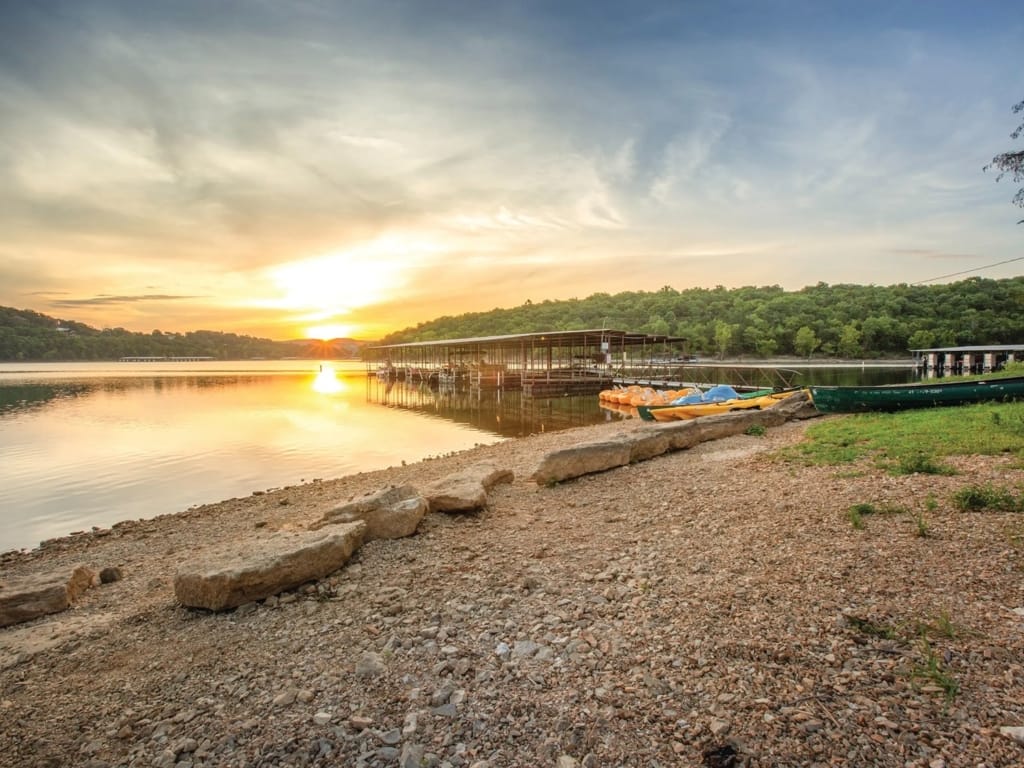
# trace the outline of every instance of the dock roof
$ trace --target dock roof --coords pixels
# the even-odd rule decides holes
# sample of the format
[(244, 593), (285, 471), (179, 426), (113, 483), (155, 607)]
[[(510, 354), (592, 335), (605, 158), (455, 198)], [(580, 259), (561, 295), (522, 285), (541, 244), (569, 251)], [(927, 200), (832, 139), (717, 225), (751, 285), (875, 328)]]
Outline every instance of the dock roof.
[(679, 343), (687, 341), (685, 337), (642, 333), (610, 329), (591, 329), (587, 330), (553, 331), (451, 339), (368, 346), (376, 350), (401, 349), (452, 346), (483, 346), (516, 348), (526, 343), (540, 343), (546, 346), (560, 347), (567, 346), (584, 346), (588, 344), (598, 344), (604, 341), (611, 342), (615, 347), (634, 346), (663, 343)]

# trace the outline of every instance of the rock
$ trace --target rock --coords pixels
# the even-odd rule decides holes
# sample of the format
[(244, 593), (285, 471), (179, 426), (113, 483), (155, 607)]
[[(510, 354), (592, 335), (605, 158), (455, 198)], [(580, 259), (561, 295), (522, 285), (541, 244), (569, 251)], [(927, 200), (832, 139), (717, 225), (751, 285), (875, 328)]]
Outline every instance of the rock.
[(539, 485), (544, 485), (578, 477), (591, 473), (603, 471), (628, 464), (631, 456), (631, 444), (627, 441), (620, 439), (581, 444), (570, 448), (553, 451), (545, 455), (531, 477)]
[(670, 450), (685, 450), (698, 444), (702, 440), (697, 419), (684, 421), (660, 422), (648, 426), (649, 430), (658, 432), (668, 438)]
[(459, 472), (454, 473), (432, 483), (423, 490), (423, 495), (427, 498), (430, 511), (460, 512), (477, 510), (486, 506), (488, 492), (498, 483), (510, 483), (515, 479), (512, 470), (500, 469), (492, 462), (482, 462)]
[(800, 390), (773, 407), (771, 410), (779, 412), (783, 414), (789, 419), (801, 420), (818, 417), (822, 415), (814, 406), (814, 405), (807, 390)]
[(626, 436), (630, 446), (630, 462), (644, 461), (661, 455), (670, 450), (671, 444), (670, 439), (666, 434), (645, 430), (639, 430)]
[(363, 521), (366, 525), (365, 541), (401, 538), (414, 534), (428, 507), (427, 501), (410, 484), (388, 488), (330, 510), (312, 528), (317, 529), (327, 525)]
[(356, 664), (355, 673), (356, 677), (363, 678), (370, 678), (377, 677), (385, 671), (385, 665), (382, 655), (372, 652), (365, 652)]
[(109, 566), (100, 570), (99, 575), (99, 580), (101, 584), (107, 584), (119, 581), (123, 578), (122, 570), (116, 566)]
[(556, 764), (557, 768), (579, 768), (579, 764), (577, 760), (571, 756), (562, 754), (558, 758)]
[(321, 726), (326, 725), (330, 723), (332, 719), (332, 715), (330, 713), (322, 711), (318, 711), (313, 717), (313, 721), (316, 725)]
[(72, 568), (70, 572), (45, 574), (6, 583), (0, 591), (0, 628), (32, 620), (38, 617), (66, 610), (95, 580), (95, 573), (83, 564)]
[(281, 531), (262, 538), (238, 542), (204, 552), (199, 560), (182, 564), (174, 580), (175, 596), (181, 605), (218, 611), (233, 608), (248, 602), (263, 599), (313, 580), (317, 580), (339, 569), (362, 544), (366, 526), (362, 521), (329, 527), (322, 531)]
[(999, 728), (1000, 734), (1012, 739), (1021, 744), (1024, 745), (1024, 727), (1018, 726), (1004, 726)]

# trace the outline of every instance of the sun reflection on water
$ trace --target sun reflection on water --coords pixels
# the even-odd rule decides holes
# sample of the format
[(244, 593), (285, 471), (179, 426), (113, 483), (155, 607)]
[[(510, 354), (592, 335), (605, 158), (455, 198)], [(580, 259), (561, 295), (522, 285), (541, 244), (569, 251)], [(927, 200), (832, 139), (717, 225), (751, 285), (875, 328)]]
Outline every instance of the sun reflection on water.
[(312, 389), (316, 392), (322, 394), (338, 394), (346, 391), (347, 387), (343, 380), (338, 377), (336, 371), (329, 365), (321, 365), (318, 373), (312, 383)]

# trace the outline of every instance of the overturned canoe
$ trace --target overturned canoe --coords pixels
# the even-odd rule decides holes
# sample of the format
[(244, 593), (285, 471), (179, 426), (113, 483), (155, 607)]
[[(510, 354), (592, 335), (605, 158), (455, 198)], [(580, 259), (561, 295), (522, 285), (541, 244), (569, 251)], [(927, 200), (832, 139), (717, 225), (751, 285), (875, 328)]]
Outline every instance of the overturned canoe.
[(847, 413), (881, 411), (894, 411), (919, 408), (960, 405), (983, 402), (1024, 399), (1024, 376), (960, 381), (868, 386), (810, 386), (811, 397), (817, 410), (824, 413)]

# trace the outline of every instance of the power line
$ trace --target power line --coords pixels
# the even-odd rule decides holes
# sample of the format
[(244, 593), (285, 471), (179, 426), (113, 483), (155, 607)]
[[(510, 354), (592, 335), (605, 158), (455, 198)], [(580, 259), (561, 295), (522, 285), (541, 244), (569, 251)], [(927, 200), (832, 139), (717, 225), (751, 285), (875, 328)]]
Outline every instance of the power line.
[(910, 283), (910, 285), (917, 285), (966, 274), (1018, 261), (1024, 260), (1024, 256), (1021, 256), (984, 266), (962, 271)]

